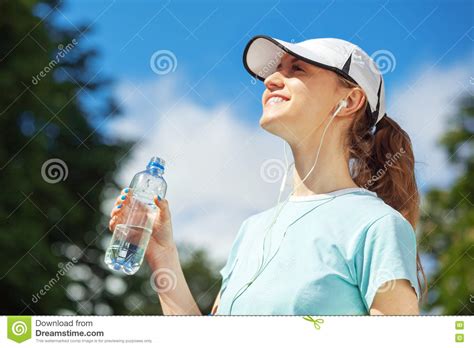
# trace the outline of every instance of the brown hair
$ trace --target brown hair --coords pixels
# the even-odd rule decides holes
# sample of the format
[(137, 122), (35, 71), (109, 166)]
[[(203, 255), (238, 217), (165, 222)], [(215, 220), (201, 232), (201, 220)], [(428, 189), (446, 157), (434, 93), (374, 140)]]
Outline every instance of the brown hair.
[[(364, 107), (357, 111), (353, 121), (349, 127), (347, 132), (346, 147), (348, 152), (352, 179), (359, 186), (375, 192), (384, 202), (401, 213), (410, 223), (415, 231), (419, 215), (419, 205), (420, 199), (414, 172), (414, 156), (410, 139), (407, 133), (392, 119), (386, 115), (377, 123), (375, 135), (373, 131), (373, 120), (366, 111), (368, 103), (366, 98)], [(423, 289), (420, 300), (425, 298), (427, 291), (427, 281), (418, 252), (416, 257), (417, 269), (417, 277), (419, 288)], [(361, 87), (337, 74), (342, 85), (348, 88)]]

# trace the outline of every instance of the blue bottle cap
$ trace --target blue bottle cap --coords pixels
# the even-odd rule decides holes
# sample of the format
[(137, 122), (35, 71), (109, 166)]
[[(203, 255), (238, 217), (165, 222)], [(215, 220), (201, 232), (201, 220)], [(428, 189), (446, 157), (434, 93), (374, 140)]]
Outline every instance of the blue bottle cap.
[(164, 171), (165, 161), (162, 159), (156, 156), (155, 156), (151, 158), (147, 166), (147, 168), (151, 168), (155, 167), (160, 169)]

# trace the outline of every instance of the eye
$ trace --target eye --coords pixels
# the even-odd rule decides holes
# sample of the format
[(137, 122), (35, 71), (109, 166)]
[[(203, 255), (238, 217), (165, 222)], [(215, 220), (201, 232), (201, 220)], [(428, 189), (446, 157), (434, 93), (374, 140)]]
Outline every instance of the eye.
[(293, 70), (298, 71), (304, 71), (299, 64), (293, 64), (292, 67)]

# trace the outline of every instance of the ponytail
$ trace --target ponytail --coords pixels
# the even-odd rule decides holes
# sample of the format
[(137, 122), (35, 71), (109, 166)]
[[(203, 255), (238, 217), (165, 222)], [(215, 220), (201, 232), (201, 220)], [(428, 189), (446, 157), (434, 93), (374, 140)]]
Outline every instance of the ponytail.
[(419, 194), (414, 173), (414, 156), (410, 139), (407, 133), (391, 118), (386, 115), (378, 122), (373, 142), (372, 152), (369, 158), (369, 165), (371, 169), (372, 176), (366, 184), (367, 188), (373, 191), (389, 205), (401, 213), (411, 224), (415, 230), (419, 217)]
[[(347, 148), (352, 178), (357, 185), (374, 192), (387, 204), (402, 214), (410, 223), (415, 231), (419, 216), (419, 207), (420, 199), (414, 172), (414, 156), (411, 142), (407, 133), (392, 119), (386, 115), (378, 122), (373, 133), (372, 128), (372, 120), (364, 107), (356, 113), (354, 120), (348, 129), (346, 148)], [(418, 252), (416, 256), (418, 285), (422, 290), (421, 299), (425, 298), (427, 291), (427, 281)], [(356, 87), (349, 81), (343, 81), (346, 87)]]

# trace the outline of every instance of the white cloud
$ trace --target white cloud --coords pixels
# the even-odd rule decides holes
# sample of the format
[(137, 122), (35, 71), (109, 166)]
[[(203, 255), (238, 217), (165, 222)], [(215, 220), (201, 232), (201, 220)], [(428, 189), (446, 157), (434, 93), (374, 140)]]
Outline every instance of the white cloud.
[[(139, 84), (126, 83), (118, 87), (118, 100), (125, 100), (125, 114), (109, 123), (109, 130), (126, 138), (143, 138), (134, 148), (118, 174), (118, 181), (126, 187), (135, 173), (144, 169), (150, 157), (155, 155), (167, 160), (165, 175), (168, 185), (167, 198), (170, 204), (175, 240), (190, 243), (205, 248), (216, 260), (223, 261), (227, 258), (233, 240), (242, 222), (249, 216), (273, 206), (277, 198), (279, 183), (267, 183), (260, 176), (261, 165), (270, 158), (282, 157), (282, 141), (264, 131), (257, 124), (251, 126), (235, 113), (237, 106), (223, 103), (211, 108), (196, 104), (189, 96), (180, 98), (187, 88), (180, 88), (176, 78), (166, 78), (158, 81)], [(238, 103), (240, 98), (252, 98), (248, 90), (233, 102)]]
[(448, 158), (443, 148), (437, 145), (440, 138), (448, 128), (448, 122), (457, 110), (458, 97), (468, 93), (473, 94), (473, 86), (470, 79), (472, 67), (469, 60), (462, 60), (448, 67), (444, 66), (437, 66), (431, 68), (432, 64), (427, 64), (417, 68), (411, 75), (412, 77), (398, 86), (392, 93), (393, 97), (388, 104), (388, 114), (395, 119), (408, 133), (412, 139), (415, 155), (417, 180), (423, 192), (431, 186), (437, 186), (446, 187), (458, 176), (458, 171), (448, 163)]

